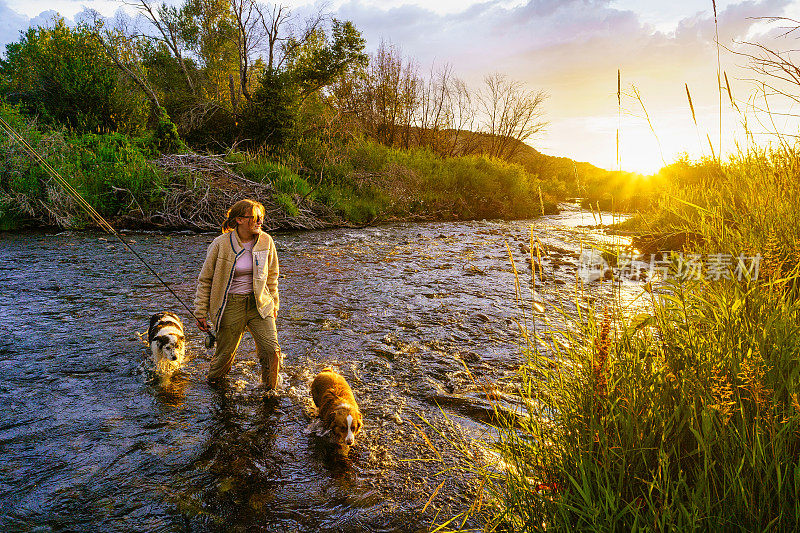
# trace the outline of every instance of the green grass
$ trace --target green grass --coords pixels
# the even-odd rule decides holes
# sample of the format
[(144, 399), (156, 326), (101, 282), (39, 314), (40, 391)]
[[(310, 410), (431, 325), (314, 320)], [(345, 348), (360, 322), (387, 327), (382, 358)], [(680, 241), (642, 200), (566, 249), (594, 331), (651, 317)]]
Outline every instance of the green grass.
[[(339, 140), (314, 151), (314, 161), (304, 161), (299, 153), (279, 163), (262, 153), (232, 152), (227, 158), (243, 176), (253, 181), (272, 184), (275, 202), (290, 216), (297, 216), (301, 209), (320, 207), (326, 213), (334, 213), (342, 221), (355, 224), (366, 224), (392, 220), (416, 220), (509, 219), (530, 218), (556, 211), (556, 200), (549, 193), (550, 187), (520, 165), (484, 156), (442, 158), (425, 149), (402, 150), (357, 137), (346, 142)], [(65, 130), (43, 129), (13, 106), (1, 103), (0, 111), (102, 215), (114, 217), (134, 211), (145, 214), (157, 209), (169, 185), (169, 179), (147, 161), (159, 154), (157, 138), (149, 134), (139, 138), (116, 133), (76, 135)], [(8, 138), (0, 142), (7, 163), (0, 171), (0, 227), (16, 227), (26, 222), (83, 228), (88, 222), (62, 191), (50, 182), (51, 178)]]
[[(153, 153), (151, 141), (145, 138), (132, 138), (119, 133), (101, 134), (75, 134), (62, 130), (40, 129), (35, 122), (22, 115), (18, 108), (0, 103), (0, 114), (8, 122), (103, 216), (114, 216), (141, 209), (148, 210), (159, 203), (168, 179), (147, 161)], [(82, 227), (90, 222), (73, 201), (38, 163), (7, 135), (2, 136), (0, 143), (3, 164), (0, 168), (0, 227), (11, 229), (23, 225), (29, 220), (71, 227)]]
[(481, 156), (442, 158), (424, 149), (405, 150), (387, 147), (369, 140), (357, 139), (345, 144), (335, 144), (328, 155), (326, 165), (320, 169), (318, 157), (313, 161), (295, 160), (287, 164), (277, 163), (263, 156), (240, 153), (231, 154), (228, 158), (245, 177), (254, 181), (271, 183), (275, 190), (277, 203), (290, 215), (297, 213), (298, 202), (302, 199), (307, 205), (322, 204), (346, 221), (357, 225), (397, 219), (437, 219), (530, 218), (555, 211), (556, 203), (539, 180), (519, 165)]
[[(301, 209), (315, 208), (346, 223), (365, 224), (394, 220), (518, 219), (556, 212), (556, 200), (548, 193), (550, 187), (519, 165), (483, 156), (442, 158), (425, 149), (400, 150), (361, 138), (331, 141), (330, 146), (317, 143), (312, 160), (304, 161), (301, 152), (278, 163), (263, 153), (233, 152), (226, 157), (246, 179), (273, 185), (275, 203), (289, 216), (297, 216)], [(24, 116), (17, 107), (0, 102), (0, 112), (48, 161), (91, 204), (104, 216), (113, 217), (135, 212), (143, 216), (157, 210), (166, 193), (170, 180), (185, 180), (185, 176), (166, 176), (147, 161), (159, 155), (160, 140), (150, 133), (138, 138), (118, 133), (77, 135), (65, 130), (41, 128), (32, 118)], [(45, 171), (7, 137), (0, 141), (5, 163), (0, 170), (0, 227), (12, 228), (27, 224), (85, 228), (89, 221)]]
[(504, 463), (483, 466), (482, 471), (488, 503), (478, 511), (488, 530), (509, 531), (688, 531), (788, 531), (800, 527), (800, 306), (798, 282), (800, 259), (800, 221), (798, 217), (800, 149), (742, 154), (721, 167), (713, 162), (685, 163), (686, 180), (679, 181), (664, 195), (664, 209), (655, 217), (681, 231), (699, 233), (704, 238), (694, 251), (701, 254), (761, 255), (759, 276), (715, 280), (704, 277), (680, 281), (675, 275), (654, 291), (649, 284), (643, 293), (651, 310), (634, 316), (607, 300), (586, 313), (562, 316), (570, 327), (543, 335), (527, 329), (526, 361), (519, 373), (524, 410), (498, 427), (496, 448)]
[(369, 203), (369, 198), (373, 198), (385, 206), (385, 210), (376, 210), (395, 217), (413, 216), (443, 219), (463, 219), (502, 218), (509, 219), (530, 218), (541, 215), (543, 207), (546, 213), (554, 213), (556, 203), (539, 180), (520, 165), (484, 156), (470, 156), (442, 158), (425, 149), (402, 149), (386, 147), (374, 141), (359, 139), (342, 148), (336, 162), (327, 166), (324, 172), (325, 180), (332, 186), (348, 185), (352, 193)]
[(312, 202), (318, 197), (314, 187), (304, 178), (285, 165), (268, 159), (262, 156), (252, 156), (246, 153), (236, 153), (227, 158), (228, 162), (237, 164), (236, 170), (248, 179), (258, 182), (271, 184), (275, 192), (274, 200), (288, 216), (297, 216), (299, 212), (298, 204), (306, 199)]

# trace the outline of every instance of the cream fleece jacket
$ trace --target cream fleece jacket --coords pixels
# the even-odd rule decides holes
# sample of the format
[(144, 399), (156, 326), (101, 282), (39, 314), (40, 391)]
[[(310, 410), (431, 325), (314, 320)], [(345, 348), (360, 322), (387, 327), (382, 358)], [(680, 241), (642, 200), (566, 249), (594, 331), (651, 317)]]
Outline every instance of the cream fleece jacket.
[[(216, 237), (209, 246), (206, 258), (198, 278), (195, 301), (195, 317), (205, 318), (218, 330), (228, 297), (228, 291), (234, 275), (236, 258), (245, 251), (235, 230)], [(258, 311), (262, 318), (266, 318), (279, 308), (279, 297), (278, 288), (279, 266), (274, 242), (270, 235), (261, 232), (253, 247), (253, 286)]]

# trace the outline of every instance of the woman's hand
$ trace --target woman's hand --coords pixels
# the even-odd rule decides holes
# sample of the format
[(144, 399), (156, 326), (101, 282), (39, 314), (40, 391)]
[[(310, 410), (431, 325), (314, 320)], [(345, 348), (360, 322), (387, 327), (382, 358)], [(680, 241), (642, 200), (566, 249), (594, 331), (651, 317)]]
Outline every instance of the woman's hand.
[(197, 321), (198, 328), (202, 331), (206, 332), (209, 331), (209, 326), (205, 318), (198, 318)]

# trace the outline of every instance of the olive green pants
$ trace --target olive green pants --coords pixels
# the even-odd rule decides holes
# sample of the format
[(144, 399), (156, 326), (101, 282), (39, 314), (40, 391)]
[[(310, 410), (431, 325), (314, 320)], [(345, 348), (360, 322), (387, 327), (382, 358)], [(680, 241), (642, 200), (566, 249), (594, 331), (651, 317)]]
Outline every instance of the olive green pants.
[(208, 377), (212, 381), (224, 377), (230, 370), (243, 334), (246, 328), (250, 332), (255, 342), (262, 372), (262, 381), (270, 388), (276, 388), (280, 361), (280, 348), (278, 342), (274, 317), (262, 318), (257, 310), (254, 293), (248, 295), (230, 294), (228, 298), (217, 334), (216, 350), (210, 366)]

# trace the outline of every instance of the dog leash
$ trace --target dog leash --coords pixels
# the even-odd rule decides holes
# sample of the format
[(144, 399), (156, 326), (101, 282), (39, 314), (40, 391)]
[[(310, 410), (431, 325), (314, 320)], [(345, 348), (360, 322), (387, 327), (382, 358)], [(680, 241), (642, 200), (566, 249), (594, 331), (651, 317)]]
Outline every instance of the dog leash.
[[(195, 320), (199, 322), (196, 316), (192, 310), (169, 285), (133, 248), (113, 227), (105, 218), (101, 215), (45, 160), (38, 153), (35, 149), (0, 116), (0, 124), (9, 136), (22, 146), (34, 160), (38, 162), (53, 178), (88, 214), (103, 230), (114, 235), (167, 289), (189, 313)], [(209, 349), (215, 345), (216, 337), (210, 328), (206, 333), (205, 345)]]

